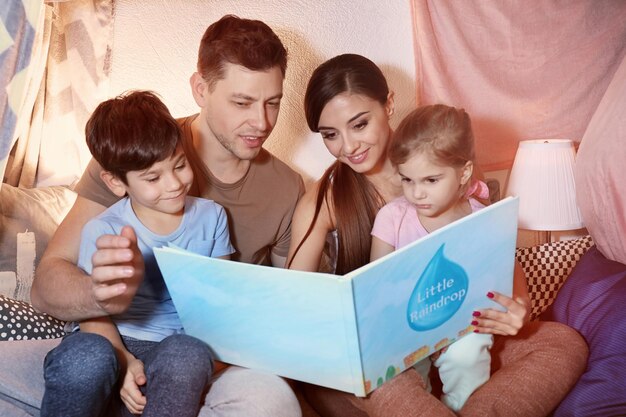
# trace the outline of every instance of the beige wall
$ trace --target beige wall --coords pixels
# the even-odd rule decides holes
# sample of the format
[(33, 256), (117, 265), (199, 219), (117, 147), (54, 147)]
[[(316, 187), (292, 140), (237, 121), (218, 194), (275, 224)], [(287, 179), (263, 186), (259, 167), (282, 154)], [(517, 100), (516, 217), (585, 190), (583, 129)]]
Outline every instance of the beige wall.
[(335, 55), (348, 52), (363, 54), (380, 65), (396, 95), (396, 112), (392, 121), (395, 125), (415, 104), (415, 71), (410, 4), (408, 0), (377, 1), (367, 0), (321, 0), (317, 1), (289, 0), (116, 0), (116, 15), (112, 56), (111, 95), (133, 88), (151, 89), (160, 93), (175, 117), (195, 113), (198, 109), (191, 96), (188, 80), (195, 68), (198, 45), (202, 34), (208, 25), (227, 13), (263, 20), (275, 30), (287, 47), (290, 55), (285, 86), (285, 95), (277, 126), (266, 146), (274, 153), (300, 172), (307, 179), (316, 179), (332, 161), (317, 134), (311, 134), (306, 126), (302, 108), (303, 97), (309, 75), (318, 64)]
[[(307, 181), (316, 179), (332, 161), (319, 136), (310, 132), (305, 123), (302, 105), (306, 83), (312, 71), (318, 64), (335, 55), (349, 52), (365, 55), (380, 65), (396, 95), (396, 111), (391, 124), (395, 126), (416, 104), (416, 86), (411, 9), (409, 0), (376, 1), (370, 0), (260, 0), (116, 0), (116, 11), (112, 57), (111, 96), (132, 88), (152, 89), (160, 94), (176, 117), (196, 113), (197, 107), (191, 96), (188, 80), (195, 68), (198, 45), (203, 32), (210, 23), (229, 13), (265, 21), (276, 31), (287, 47), (290, 55), (285, 86), (285, 95), (278, 124), (266, 146), (271, 151), (300, 172)], [(540, 242), (543, 237), (534, 232), (520, 231), (518, 242), (519, 246), (528, 246)], [(485, 172), (486, 177), (497, 178), (500, 183), (502, 197), (505, 193), (508, 170)], [(558, 239), (561, 235), (553, 234)]]

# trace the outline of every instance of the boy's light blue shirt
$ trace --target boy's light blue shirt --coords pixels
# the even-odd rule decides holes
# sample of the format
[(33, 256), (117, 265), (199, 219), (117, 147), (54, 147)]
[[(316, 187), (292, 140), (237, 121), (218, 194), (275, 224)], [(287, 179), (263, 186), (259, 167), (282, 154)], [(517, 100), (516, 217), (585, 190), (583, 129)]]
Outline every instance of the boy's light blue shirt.
[(229, 237), (227, 216), (223, 207), (210, 200), (187, 196), (184, 215), (179, 227), (169, 235), (157, 235), (144, 226), (134, 213), (129, 198), (122, 199), (88, 222), (82, 230), (78, 266), (90, 274), (92, 269), (91, 259), (96, 249), (96, 239), (103, 234), (119, 234), (123, 226), (128, 225), (133, 227), (137, 235), (139, 248), (143, 255), (145, 266), (144, 279), (128, 310), (123, 314), (111, 316), (121, 335), (138, 339), (157, 342), (172, 334), (184, 332), (182, 326), (153, 254), (153, 247), (166, 246), (170, 243), (195, 253), (213, 257), (218, 257), (232, 254), (234, 250)]

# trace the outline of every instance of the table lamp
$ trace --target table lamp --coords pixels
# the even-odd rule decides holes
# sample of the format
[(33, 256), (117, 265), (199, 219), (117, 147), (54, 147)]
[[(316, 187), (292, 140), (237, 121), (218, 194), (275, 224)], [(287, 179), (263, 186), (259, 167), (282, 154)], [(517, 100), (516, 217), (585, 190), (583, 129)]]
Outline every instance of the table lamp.
[(509, 178), (506, 196), (519, 196), (519, 228), (537, 231), (546, 232), (547, 242), (551, 242), (551, 231), (559, 231), (574, 230), (584, 227), (579, 209), (576, 202), (576, 194), (574, 178), (575, 152), (573, 141), (564, 139), (538, 139), (521, 141), (519, 144)]

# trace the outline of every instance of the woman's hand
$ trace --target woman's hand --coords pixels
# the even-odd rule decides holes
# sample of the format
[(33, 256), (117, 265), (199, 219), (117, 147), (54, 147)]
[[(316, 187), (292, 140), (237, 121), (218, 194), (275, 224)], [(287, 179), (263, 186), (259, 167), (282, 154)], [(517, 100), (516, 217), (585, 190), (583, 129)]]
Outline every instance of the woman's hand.
[(141, 414), (146, 404), (146, 398), (138, 388), (146, 383), (146, 379), (145, 375), (143, 362), (133, 357), (132, 359), (128, 357), (126, 371), (123, 379), (123, 383), (120, 392), (120, 396), (127, 409), (133, 414)]
[(498, 335), (516, 335), (523, 326), (528, 321), (530, 310), (527, 301), (528, 297), (518, 297), (512, 298), (496, 292), (489, 292), (486, 296), (505, 308), (505, 311), (490, 308), (474, 311), (472, 323), (475, 327), (475, 332)]

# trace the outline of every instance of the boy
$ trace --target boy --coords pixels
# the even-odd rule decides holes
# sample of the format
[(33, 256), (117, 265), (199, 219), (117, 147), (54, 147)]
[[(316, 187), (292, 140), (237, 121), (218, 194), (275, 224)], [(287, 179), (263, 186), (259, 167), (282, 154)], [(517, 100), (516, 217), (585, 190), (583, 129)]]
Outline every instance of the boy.
[[(187, 196), (193, 180), (193, 174), (182, 148), (179, 125), (158, 97), (148, 91), (134, 91), (103, 102), (95, 110), (86, 125), (87, 144), (94, 158), (102, 167), (100, 178), (114, 194), (123, 198), (86, 224), (82, 230), (78, 266), (91, 274), (97, 238), (103, 234), (118, 234), (127, 224), (134, 228), (145, 265), (145, 274), (128, 309), (120, 314), (82, 321), (79, 333), (71, 334), (47, 356), (45, 363), (46, 388), (41, 410), (41, 416), (97, 416), (119, 410), (123, 414), (197, 416), (212, 375), (212, 361), (209, 347), (201, 341), (185, 334), (154, 257), (152, 248), (165, 245), (169, 242), (200, 254), (226, 258), (235, 251), (230, 243), (226, 214), (223, 208), (213, 201)], [(59, 365), (73, 370), (70, 381), (56, 381), (51, 370)], [(117, 367), (121, 368), (120, 397), (126, 409), (111, 395), (117, 382)], [(90, 357), (77, 354), (85, 349), (85, 344), (89, 344)], [(73, 349), (80, 342), (81, 349)]]

